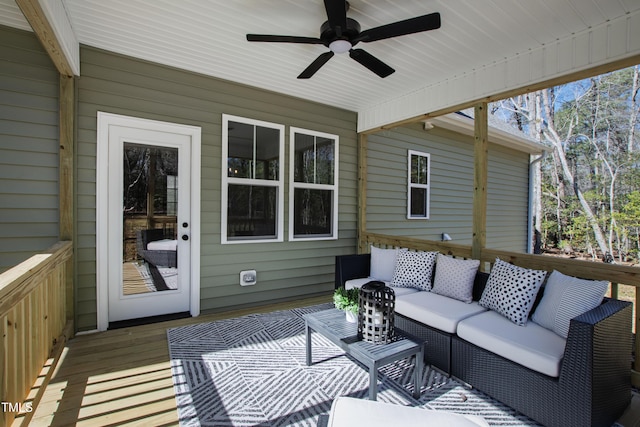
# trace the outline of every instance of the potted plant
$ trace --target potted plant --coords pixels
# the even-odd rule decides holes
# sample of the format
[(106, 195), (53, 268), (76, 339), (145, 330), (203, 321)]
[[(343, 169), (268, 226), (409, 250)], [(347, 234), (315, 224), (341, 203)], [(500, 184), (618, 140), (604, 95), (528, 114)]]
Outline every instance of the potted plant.
[(334, 304), (336, 308), (345, 312), (346, 320), (353, 323), (357, 321), (357, 318), (359, 306), (359, 289), (355, 288), (347, 290), (343, 287), (340, 287), (335, 290), (333, 297)]

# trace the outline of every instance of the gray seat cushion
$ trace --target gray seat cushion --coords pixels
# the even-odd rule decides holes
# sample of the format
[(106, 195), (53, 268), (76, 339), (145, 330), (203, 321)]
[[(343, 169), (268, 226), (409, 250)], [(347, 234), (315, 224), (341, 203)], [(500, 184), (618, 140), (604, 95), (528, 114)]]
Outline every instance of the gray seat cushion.
[(488, 310), (480, 306), (475, 302), (468, 304), (464, 302), (430, 292), (421, 291), (413, 294), (396, 296), (395, 311), (400, 314), (432, 327), (448, 333), (455, 333), (459, 322), (469, 317)]
[(466, 319), (460, 322), (457, 329), (457, 333), (459, 337), (469, 342), (519, 364), (536, 371), (554, 377), (558, 377), (565, 348), (566, 340), (555, 333), (531, 321), (527, 322), (525, 326), (520, 326), (512, 322), (500, 314), (493, 311), (488, 311)]

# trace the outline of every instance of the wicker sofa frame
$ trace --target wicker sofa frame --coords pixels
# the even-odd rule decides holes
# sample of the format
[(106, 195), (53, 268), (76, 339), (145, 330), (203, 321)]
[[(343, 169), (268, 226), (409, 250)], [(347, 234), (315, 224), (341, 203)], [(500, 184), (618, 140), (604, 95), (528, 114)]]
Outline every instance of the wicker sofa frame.
[[(559, 377), (554, 378), (529, 369), (470, 343), (454, 334), (448, 334), (396, 313), (395, 326), (426, 341), (425, 362), (432, 365), (546, 426), (611, 426), (622, 414), (631, 400), (632, 308), (631, 303), (606, 298), (600, 306), (571, 320), (567, 342)], [(337, 256), (335, 287), (342, 286), (348, 280), (368, 276), (370, 269), (370, 254)], [(479, 300), (489, 275), (485, 273), (478, 273), (474, 286), (474, 300)]]
[(147, 250), (147, 243), (154, 241), (161, 240), (166, 238), (162, 229), (137, 230), (137, 239), (136, 241), (138, 254), (147, 262), (156, 266), (171, 267), (177, 267), (177, 251), (163, 250)]

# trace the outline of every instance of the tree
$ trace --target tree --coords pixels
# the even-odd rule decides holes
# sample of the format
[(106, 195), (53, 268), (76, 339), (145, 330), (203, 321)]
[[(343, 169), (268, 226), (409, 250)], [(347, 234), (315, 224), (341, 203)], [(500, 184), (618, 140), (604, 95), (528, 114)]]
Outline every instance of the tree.
[[(628, 217), (619, 214), (627, 195), (639, 187), (640, 179), (638, 171), (640, 96), (639, 65), (630, 68), (504, 100), (492, 106), (492, 112), (499, 115), (532, 138), (553, 148), (552, 156), (547, 156), (540, 169), (539, 193), (540, 203), (534, 207), (535, 227), (546, 239), (553, 235), (553, 244), (557, 246), (564, 241), (570, 241), (596, 256), (593, 242), (603, 257), (616, 252), (622, 257), (624, 245), (629, 244)], [(637, 238), (634, 244), (638, 247)]]

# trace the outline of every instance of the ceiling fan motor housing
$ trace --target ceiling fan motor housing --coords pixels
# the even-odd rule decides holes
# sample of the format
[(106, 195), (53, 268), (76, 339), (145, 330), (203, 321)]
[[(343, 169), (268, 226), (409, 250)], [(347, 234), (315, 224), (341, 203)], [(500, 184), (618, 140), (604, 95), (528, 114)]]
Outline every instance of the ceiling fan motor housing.
[[(343, 39), (352, 42), (360, 33), (361, 28), (359, 23), (353, 19), (349, 18), (346, 18), (347, 24), (347, 28), (342, 30), (340, 35), (330, 24), (328, 20), (321, 25), (320, 32), (320, 38), (323, 42), (324, 45), (328, 47), (330, 43), (336, 40)], [(357, 43), (352, 43), (352, 46), (356, 44)]]

